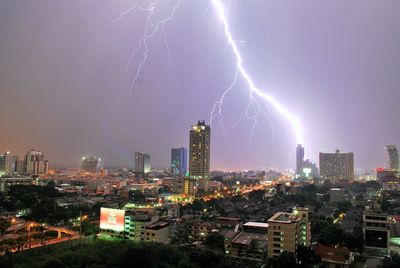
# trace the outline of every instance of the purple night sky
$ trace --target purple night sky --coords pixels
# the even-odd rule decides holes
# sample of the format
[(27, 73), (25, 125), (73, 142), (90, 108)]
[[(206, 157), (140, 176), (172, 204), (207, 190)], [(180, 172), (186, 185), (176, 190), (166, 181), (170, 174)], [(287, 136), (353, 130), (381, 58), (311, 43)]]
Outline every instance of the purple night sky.
[[(135, 0), (125, 1), (74, 0), (64, 1), (40, 0), (1, 0), (0, 5), (0, 151), (9, 150), (21, 156), (30, 148), (41, 150), (46, 154), (51, 164), (77, 166), (82, 155), (89, 153), (104, 158), (106, 165), (132, 166), (133, 151), (143, 151), (151, 154), (153, 167), (168, 166), (171, 147), (188, 146), (190, 125), (202, 119), (208, 121), (213, 105), (232, 81), (235, 73), (235, 60), (224, 36), (222, 26), (208, 2), (183, 0), (174, 17), (165, 27), (171, 51), (171, 62), (161, 32), (150, 41), (148, 62), (143, 66), (141, 77), (130, 95), (129, 89), (143, 50), (127, 69), (128, 59), (144, 31), (145, 13), (136, 9), (115, 23), (111, 20), (135, 3), (146, 6), (148, 1)], [(235, 39), (246, 41), (240, 48), (245, 67), (258, 87), (278, 100), (301, 120), (304, 130), (306, 154), (313, 162), (318, 162), (318, 152), (338, 149), (355, 152), (355, 163), (357, 168), (372, 168), (383, 165), (383, 149), (385, 144), (399, 144), (400, 122), (400, 0), (350, 0), (323, 1), (249, 0), (225, 0), (227, 15)], [(249, 103), (247, 86), (241, 78), (224, 103), (224, 126), (217, 120), (212, 123), (212, 169), (294, 168), (296, 143), (290, 123), (270, 106), (268, 120), (260, 116), (258, 128), (250, 142), (252, 122), (244, 119), (237, 123)], [(171, 11), (177, 0), (160, 0), (155, 18)]]

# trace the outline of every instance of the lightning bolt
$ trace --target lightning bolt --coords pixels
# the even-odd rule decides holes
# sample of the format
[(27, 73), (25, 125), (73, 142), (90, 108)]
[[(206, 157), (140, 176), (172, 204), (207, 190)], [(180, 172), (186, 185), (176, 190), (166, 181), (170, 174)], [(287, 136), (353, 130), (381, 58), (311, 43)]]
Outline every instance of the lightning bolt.
[[(225, 9), (221, 0), (210, 0), (210, 4), (204, 12), (205, 17), (208, 10), (213, 7), (223, 27), (224, 34), (228, 45), (232, 51), (236, 61), (236, 71), (232, 81), (228, 88), (224, 91), (219, 100), (214, 103), (213, 108), (210, 114), (210, 126), (214, 119), (218, 117), (223, 127), (223, 111), (222, 107), (225, 99), (229, 92), (233, 90), (240, 76), (248, 84), (249, 94), (249, 101), (246, 107), (243, 116), (238, 120), (237, 125), (244, 117), (253, 121), (250, 142), (258, 125), (258, 118), (262, 115), (266, 117), (273, 128), (270, 118), (265, 110), (271, 106), (281, 114), (291, 124), (297, 144), (302, 144), (303, 140), (302, 127), (299, 119), (274, 98), (257, 88), (247, 71), (244, 67), (242, 58), (239, 49), (246, 42), (234, 40), (233, 36), (230, 30), (229, 24), (225, 14)], [(167, 17), (158, 20), (154, 22), (152, 18), (156, 11), (159, 0), (154, 0), (146, 7), (134, 4), (128, 9), (120, 14), (114, 21), (118, 21), (131, 12), (136, 9), (147, 13), (146, 21), (143, 34), (133, 51), (128, 61), (127, 69), (129, 68), (139, 51), (144, 50), (129, 89), (129, 93), (131, 94), (142, 72), (142, 69), (147, 60), (149, 52), (148, 42), (160, 31), (162, 32), (165, 45), (167, 49), (169, 61), (171, 62), (170, 55), (171, 53), (165, 28), (165, 24), (174, 17), (177, 9), (181, 4), (181, 0), (177, 0), (170, 13)]]
[[(271, 96), (257, 88), (247, 71), (243, 66), (243, 62), (237, 43), (234, 39), (230, 30), (228, 21), (225, 14), (225, 9), (223, 3), (219, 0), (211, 0), (211, 3), (215, 10), (221, 23), (222, 23), (225, 36), (228, 44), (231, 48), (236, 60), (236, 66), (237, 70), (233, 81), (228, 88), (222, 95), (220, 99), (214, 104), (210, 119), (210, 124), (216, 116), (222, 117), (222, 106), (225, 98), (235, 85), (239, 74), (247, 84), (249, 89), (249, 104), (245, 111), (245, 117), (254, 120), (254, 123), (251, 132), (252, 136), (258, 125), (257, 119), (260, 114), (264, 114), (259, 102), (255, 97), (256, 96), (262, 99), (266, 105), (270, 105), (276, 109), (283, 117), (287, 119), (292, 126), (296, 141), (299, 145), (303, 143), (302, 127), (298, 118), (288, 110), (279, 102)], [(251, 110), (253, 110), (253, 114), (251, 114)]]
[(127, 65), (127, 69), (129, 69), (138, 52), (142, 49), (144, 49), (141, 59), (136, 70), (129, 89), (129, 94), (131, 94), (142, 72), (142, 69), (148, 58), (149, 50), (149, 42), (155, 35), (161, 31), (163, 35), (164, 42), (168, 52), (168, 58), (171, 65), (171, 50), (169, 45), (167, 36), (165, 28), (165, 24), (172, 19), (175, 15), (176, 11), (179, 7), (181, 3), (181, 0), (177, 0), (175, 5), (172, 8), (172, 10), (168, 16), (153, 22), (152, 18), (155, 13), (157, 8), (158, 0), (155, 0), (149, 3), (148, 7), (143, 7), (139, 5), (134, 4), (128, 9), (120, 13), (120, 15), (113, 21), (115, 22), (120, 20), (126, 15), (136, 9), (143, 11), (148, 13), (146, 19), (143, 36), (139, 40), (138, 45), (134, 48), (130, 57)]

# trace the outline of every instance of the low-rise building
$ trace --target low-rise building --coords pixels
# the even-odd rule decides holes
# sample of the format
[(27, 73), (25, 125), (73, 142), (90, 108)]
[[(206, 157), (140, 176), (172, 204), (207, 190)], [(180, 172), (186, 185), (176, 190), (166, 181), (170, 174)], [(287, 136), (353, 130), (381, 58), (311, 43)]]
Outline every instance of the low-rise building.
[(179, 178), (174, 180), (172, 185), (172, 189), (174, 193), (190, 195), (193, 195), (193, 197), (196, 193), (197, 189), (196, 184), (197, 186), (197, 182), (195, 179), (189, 178)]
[(333, 202), (337, 202), (345, 200), (345, 190), (342, 188), (331, 188), (329, 191), (330, 201)]
[(393, 222), (390, 216), (386, 213), (382, 212), (379, 208), (375, 207), (367, 207), (364, 211), (363, 218), (363, 225), (364, 245), (365, 253), (371, 256), (388, 256), (390, 251), (390, 226)]
[(224, 245), (225, 249), (225, 253), (232, 261), (237, 262), (243, 263), (249, 265), (258, 265), (266, 259), (267, 253), (267, 236), (268, 224), (259, 222), (248, 222), (243, 225), (243, 229), (237, 232), (231, 231), (224, 233), (225, 241)]
[(347, 268), (351, 266), (354, 261), (355, 255), (354, 253), (343, 247), (333, 247), (325, 246), (321, 244), (317, 244), (314, 249), (314, 251), (321, 259), (324, 268), (334, 268), (338, 267), (343, 268)]
[(212, 230), (212, 224), (208, 222), (200, 221), (197, 220), (190, 222), (187, 227), (188, 237), (190, 241), (203, 241)]
[(217, 217), (216, 220), (216, 228), (221, 230), (222, 229), (233, 229), (241, 223), (241, 219), (240, 218), (222, 217)]
[(118, 209), (101, 208), (100, 222), (101, 236), (116, 239), (126, 239), (134, 241), (153, 242), (166, 243), (169, 241), (170, 231), (170, 226), (169, 222), (161, 221), (155, 213), (154, 209), (138, 209), (129, 211)]
[(17, 177), (15, 178), (0, 178), (0, 192), (4, 192), (8, 190), (10, 186), (17, 185), (30, 185), (33, 183), (33, 179), (29, 177)]
[(268, 220), (269, 227), (268, 230), (268, 256), (279, 256), (282, 252), (286, 251), (295, 253), (298, 245), (309, 246), (311, 241), (311, 226), (309, 220), (309, 213), (307, 208), (297, 207), (299, 208), (294, 208), (292, 213), (280, 212), (277, 213)]
[(145, 237), (144, 241), (149, 242), (167, 243), (169, 241), (170, 231), (169, 224), (168, 222), (158, 221), (159, 222), (152, 223), (145, 226)]

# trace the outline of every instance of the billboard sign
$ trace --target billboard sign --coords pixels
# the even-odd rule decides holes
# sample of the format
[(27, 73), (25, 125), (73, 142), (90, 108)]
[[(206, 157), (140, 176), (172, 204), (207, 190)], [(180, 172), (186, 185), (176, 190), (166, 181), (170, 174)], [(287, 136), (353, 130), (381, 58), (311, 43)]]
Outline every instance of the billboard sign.
[(106, 208), (101, 208), (100, 219), (100, 229), (105, 229), (120, 232), (124, 231), (125, 219), (125, 210)]

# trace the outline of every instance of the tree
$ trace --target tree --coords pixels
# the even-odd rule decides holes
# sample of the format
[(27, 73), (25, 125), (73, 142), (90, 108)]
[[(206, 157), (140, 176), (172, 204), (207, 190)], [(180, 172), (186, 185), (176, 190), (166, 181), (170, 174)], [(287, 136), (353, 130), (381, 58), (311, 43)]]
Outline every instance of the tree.
[(251, 191), (248, 195), (249, 199), (258, 200), (258, 201), (263, 199), (263, 195), (264, 196), (266, 191), (261, 189), (259, 190), (255, 190)]
[(386, 257), (381, 263), (378, 267), (381, 268), (396, 268), (400, 267), (400, 255), (398, 254), (396, 254), (389, 257)]
[(1, 220), (0, 218), (0, 234), (3, 235), (7, 232), (6, 231), (11, 225), (10, 221), (6, 219), (2, 218)]
[(15, 240), (14, 249), (18, 252), (22, 251), (24, 247), (25, 247), (28, 242), (29, 245), (28, 237), (26, 236), (20, 236), (16, 239)]
[(82, 224), (82, 233), (86, 236), (95, 234), (99, 233), (99, 228), (98, 226), (93, 224), (88, 220), (83, 220), (81, 224)]
[(135, 202), (136, 202), (140, 203), (145, 201), (145, 196), (142, 191), (138, 190), (135, 190), (130, 192), (130, 198)]
[(202, 211), (204, 208), (204, 202), (201, 198), (201, 200), (197, 199), (195, 199), (192, 204), (192, 209), (195, 211)]
[(299, 267), (305, 267), (303, 268), (312, 267), (317, 264), (320, 263), (321, 259), (318, 255), (316, 255), (314, 251), (310, 248), (312, 247), (299, 246), (297, 249), (296, 253), (297, 261), (299, 265)]
[(334, 224), (328, 224), (325, 229), (320, 230), (319, 237), (320, 237), (319, 242), (320, 242), (325, 245), (332, 246), (334, 246), (342, 243), (344, 236), (344, 231)]
[(363, 234), (362, 224), (356, 224), (353, 229), (353, 232), (351, 233), (346, 233), (344, 234), (343, 245), (348, 248), (355, 250), (356, 249), (361, 249), (363, 245), (364, 241)]
[(342, 201), (338, 201), (337, 203), (337, 207), (340, 212), (345, 212), (343, 213), (347, 212), (352, 205), (351, 202), (344, 200)]
[(214, 233), (212, 233), (208, 235), (205, 240), (205, 244), (211, 247), (223, 250), (224, 246), (224, 236), (220, 235), (222, 234)]
[(220, 262), (220, 258), (210, 250), (204, 250), (200, 252), (197, 257), (197, 262), (198, 262), (200, 267), (215, 267), (216, 264)]
[(278, 256), (268, 258), (266, 263), (266, 267), (269, 268), (273, 268), (290, 267), (292, 268), (297, 267), (295, 255), (294, 254), (290, 252), (284, 251)]

